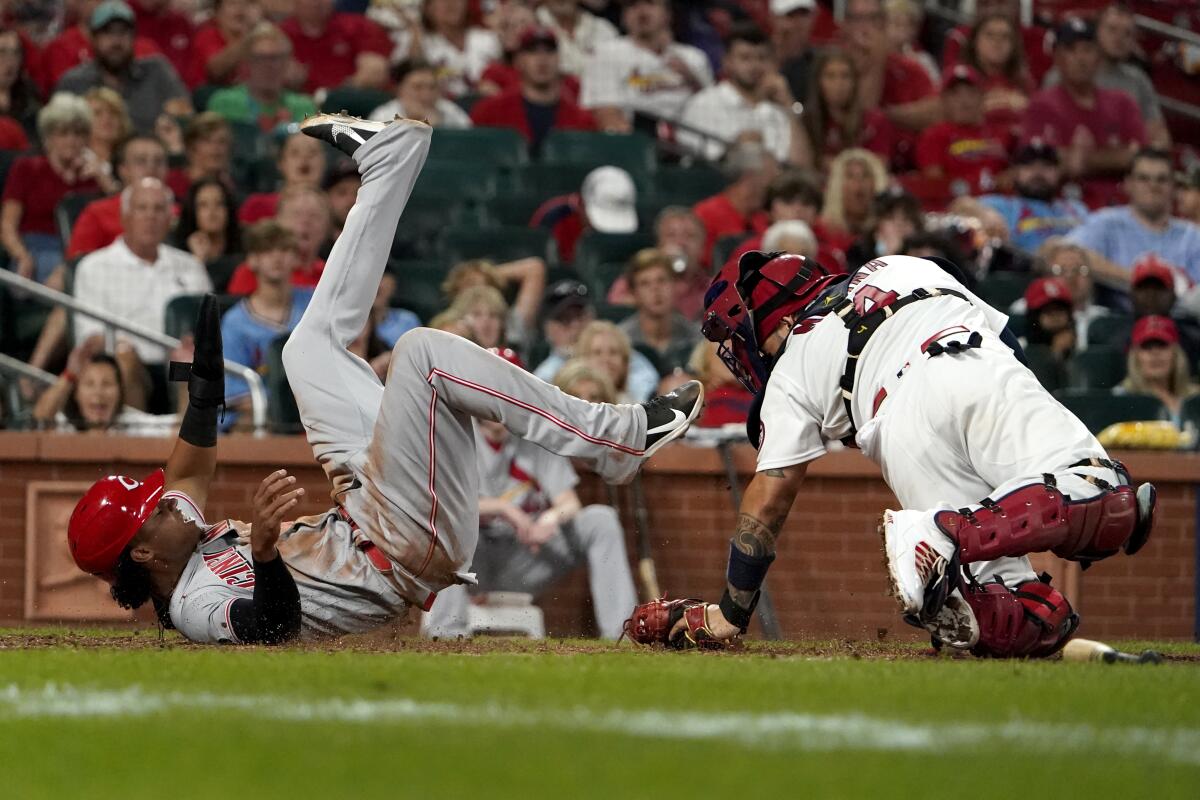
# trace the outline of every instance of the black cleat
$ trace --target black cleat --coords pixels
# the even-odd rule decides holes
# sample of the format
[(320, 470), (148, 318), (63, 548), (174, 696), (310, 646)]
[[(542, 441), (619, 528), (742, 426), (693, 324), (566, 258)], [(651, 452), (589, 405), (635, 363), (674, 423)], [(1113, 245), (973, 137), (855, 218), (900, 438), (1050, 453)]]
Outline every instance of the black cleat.
[(300, 123), (300, 130), (309, 136), (328, 142), (349, 156), (353, 156), (357, 149), (369, 139), (391, 123), (367, 120), (343, 112), (336, 114), (318, 114), (308, 118)]
[(1156, 502), (1156, 490), (1152, 483), (1143, 483), (1136, 489), (1137, 513), (1137, 520), (1134, 531), (1123, 547), (1126, 555), (1133, 555), (1143, 547), (1152, 532), (1154, 521)]
[(693, 380), (684, 384), (670, 394), (654, 397), (642, 405), (647, 414), (647, 436), (643, 456), (647, 459), (668, 443), (682, 436), (698, 415), (703, 406), (704, 392), (702, 383)]

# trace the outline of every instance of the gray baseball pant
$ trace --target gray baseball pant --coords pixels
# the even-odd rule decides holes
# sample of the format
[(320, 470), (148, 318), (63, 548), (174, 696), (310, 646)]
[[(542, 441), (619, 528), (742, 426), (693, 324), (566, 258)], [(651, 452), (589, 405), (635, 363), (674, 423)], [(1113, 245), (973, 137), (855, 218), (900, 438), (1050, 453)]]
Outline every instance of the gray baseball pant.
[(444, 587), (474, 579), (464, 571), (471, 562), (478, 536), (478, 480), (471, 417), (501, 422), (514, 434), (560, 455), (581, 459), (609, 482), (627, 481), (642, 465), (647, 419), (641, 406), (593, 404), (574, 398), (458, 336), (419, 327), (397, 341), (386, 386), (381, 384), (367, 363), (346, 350), (366, 325), (402, 213), (428, 152), (432, 129), (424, 124), (401, 119), (373, 136), (354, 153), (363, 177), (357, 200), (332, 251), (311, 302), (284, 349), (283, 361), (311, 447), (334, 484), (333, 496), (395, 567), (397, 584), (408, 599), (424, 606)]
[[(537, 596), (574, 569), (586, 563), (598, 632), (604, 638), (616, 640), (636, 604), (636, 593), (625, 548), (624, 533), (615, 509), (609, 506), (591, 505), (584, 508), (536, 553), (518, 541), (509, 528), (491, 532), (484, 528), (475, 553), (473, 569), (479, 576), (480, 590), (525, 592)], [(425, 635), (441, 638), (452, 638), (470, 635), (467, 615), (469, 600), (466, 586), (454, 586), (443, 591), (429, 613)]]

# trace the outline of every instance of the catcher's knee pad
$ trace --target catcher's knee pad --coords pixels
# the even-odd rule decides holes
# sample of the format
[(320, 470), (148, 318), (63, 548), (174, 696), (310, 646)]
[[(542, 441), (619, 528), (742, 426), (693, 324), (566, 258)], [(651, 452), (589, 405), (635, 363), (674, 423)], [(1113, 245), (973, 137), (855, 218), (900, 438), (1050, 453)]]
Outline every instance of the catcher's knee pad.
[(1102, 486), (1100, 493), (1088, 499), (1072, 500), (1050, 482), (1022, 486), (997, 500), (985, 498), (977, 510), (939, 511), (935, 516), (935, 523), (958, 544), (960, 558), (963, 564), (1050, 550), (1059, 557), (1086, 562), (1098, 560), (1114, 554), (1133, 537), (1139, 526), (1138, 500), (1130, 486)]
[(1012, 591), (999, 581), (966, 587), (965, 599), (975, 615), (979, 628), (979, 640), (970, 652), (978, 656), (1001, 658), (1020, 657), (1046, 657), (1058, 651), (1078, 628), (1079, 618), (1063, 595), (1050, 584), (1048, 575), (1022, 583)]

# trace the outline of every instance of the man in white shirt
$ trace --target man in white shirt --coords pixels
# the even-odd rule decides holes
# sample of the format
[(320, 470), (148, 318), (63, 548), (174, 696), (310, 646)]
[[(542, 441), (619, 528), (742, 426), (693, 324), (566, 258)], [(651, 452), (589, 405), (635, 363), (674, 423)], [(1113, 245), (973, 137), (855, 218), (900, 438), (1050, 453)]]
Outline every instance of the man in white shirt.
[(656, 117), (676, 118), (689, 98), (696, 92), (712, 84), (711, 68), (703, 52), (696, 48), (673, 41), (667, 0), (623, 0), (622, 22), (629, 35), (598, 46), (586, 65), (582, 76), (580, 104), (593, 112), (602, 131), (626, 132), (630, 130), (634, 112), (647, 112)]
[[(144, 178), (125, 189), (120, 197), (123, 235), (110, 245), (88, 255), (78, 264), (73, 292), (77, 299), (129, 322), (163, 334), (166, 305), (175, 297), (187, 294), (201, 294), (212, 291), (211, 281), (202, 264), (191, 254), (164, 244), (171, 226), (173, 198), (169, 189), (157, 178)], [(127, 404), (145, 410), (148, 385), (147, 364), (162, 364), (168, 355), (164, 347), (118, 332), (117, 359), (121, 369)], [(100, 321), (76, 314), (74, 335), (76, 345), (105, 330)]]
[[(735, 25), (726, 40), (726, 54), (723, 62), (724, 80), (694, 95), (684, 107), (679, 121), (697, 133), (682, 127), (677, 134), (678, 141), (689, 150), (710, 160), (719, 160), (733, 141), (749, 137), (759, 140), (780, 163), (801, 162), (804, 154), (800, 151), (806, 139), (798, 133), (798, 118), (794, 112), (795, 100), (784, 77), (772, 68), (771, 48), (766, 35), (752, 23)], [(701, 136), (700, 131), (713, 138)]]
[(583, 73), (586, 62), (601, 43), (612, 41), (619, 37), (619, 33), (612, 23), (585, 10), (579, 0), (545, 0), (536, 13), (539, 24), (550, 28), (558, 39), (561, 71), (565, 74), (578, 76)]

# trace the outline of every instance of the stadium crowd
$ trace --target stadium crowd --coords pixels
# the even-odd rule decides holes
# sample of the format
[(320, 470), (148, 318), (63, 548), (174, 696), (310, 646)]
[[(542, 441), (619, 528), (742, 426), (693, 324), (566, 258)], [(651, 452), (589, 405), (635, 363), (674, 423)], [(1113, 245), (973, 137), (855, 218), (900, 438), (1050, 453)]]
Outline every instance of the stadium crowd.
[[(0, 426), (158, 434), (175, 423), (165, 365), (185, 358), (198, 295), (214, 290), (226, 300), (223, 333), (227, 356), (263, 375), (275, 432), (300, 431), (278, 354), (301, 316), (360, 185), (355, 166), (334, 150), (297, 132), (296, 122), (319, 110), (426, 119), (437, 129), (431, 156), (398, 231), (371, 323), (352, 348), (384, 377), (395, 340), (419, 324), (453, 331), (486, 347), (505, 348), (540, 377), (586, 397), (636, 402), (694, 375), (709, 386), (702, 428), (740, 423), (752, 401), (698, 334), (704, 291), (714, 270), (751, 249), (794, 251), (846, 271), (886, 254), (938, 255), (962, 265), (979, 296), (1009, 311), (1038, 377), (1097, 430), (1116, 420), (1164, 419), (1183, 429), (1199, 420), (1200, 289), (1200, 172), (1173, 138), (1147, 67), (1155, 58), (1126, 5), (1047, 2), (1037, 25), (1021, 25), (1016, 2), (979, 0), (973, 20), (955, 27), (910, 0), (847, 0), (842, 20), (817, 0), (271, 0), (6, 0), (0, 42), (0, 246), (5, 268), (133, 323), (182, 339), (177, 352), (121, 333), (109, 353), (100, 323), (0, 290), (0, 349), (55, 377), (48, 385), (0, 371)], [(231, 378), (225, 430), (251, 426), (249, 386)]]

